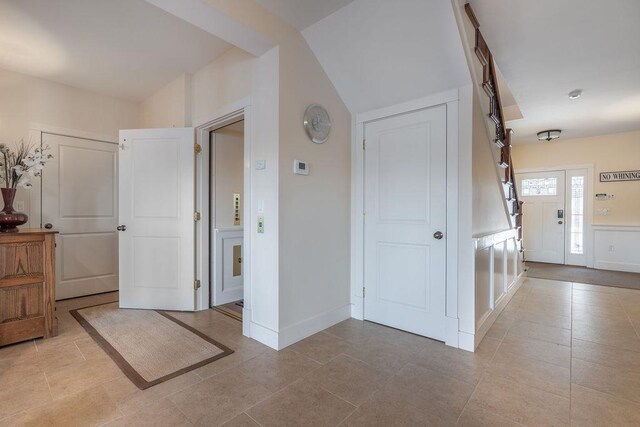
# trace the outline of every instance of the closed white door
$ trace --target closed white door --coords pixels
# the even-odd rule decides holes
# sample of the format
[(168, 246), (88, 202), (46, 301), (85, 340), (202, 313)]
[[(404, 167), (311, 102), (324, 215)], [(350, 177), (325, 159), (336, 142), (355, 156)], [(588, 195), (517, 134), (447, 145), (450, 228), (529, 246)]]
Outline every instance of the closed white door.
[(365, 125), (365, 261), (364, 281), (365, 287), (365, 319), (440, 340), (445, 340), (446, 166), (446, 106), (432, 108), (379, 120)]
[(195, 231), (194, 222), (195, 200), (194, 128), (172, 128), (166, 129), (120, 130), (119, 171), (119, 211), (120, 307), (192, 311), (195, 307), (194, 281), (195, 277)]
[(521, 197), (524, 202), (523, 209), (523, 223), (525, 259), (529, 261), (561, 264), (565, 264), (565, 171), (547, 171), (541, 172), (516, 174)]
[(42, 226), (59, 231), (56, 250), (56, 299), (62, 299), (118, 290), (118, 252), (116, 231), (117, 217), (117, 144), (72, 137), (42, 133), (43, 145), (49, 145), (54, 158), (43, 171), (42, 184)]

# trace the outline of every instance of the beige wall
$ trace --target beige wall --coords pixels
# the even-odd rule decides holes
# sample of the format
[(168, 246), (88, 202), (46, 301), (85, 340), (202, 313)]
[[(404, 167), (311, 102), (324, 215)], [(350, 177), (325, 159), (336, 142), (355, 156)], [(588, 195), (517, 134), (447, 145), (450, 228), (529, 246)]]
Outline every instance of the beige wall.
[[(350, 305), (350, 162), (351, 116), (300, 32), (265, 10), (254, 1), (233, 2), (226, 0), (207, 0), (212, 4), (245, 25), (275, 41), (278, 45), (280, 54), (279, 71), (279, 248), (279, 285), (280, 305), (279, 328), (282, 330), (313, 318), (329, 315)], [(328, 110), (333, 122), (331, 136), (327, 144), (315, 145), (308, 140), (301, 126), (304, 109), (312, 102), (322, 103)], [(305, 177), (292, 174), (293, 159), (306, 160), (310, 163), (310, 175)]]
[(191, 76), (183, 74), (169, 83), (140, 104), (140, 113), (139, 128), (145, 128), (182, 127), (190, 126), (191, 96), (190, 83), (191, 85)]
[[(234, 225), (234, 217), (233, 194), (239, 192), (241, 202), (240, 207), (241, 217), (241, 227), (243, 224), (242, 212), (243, 188), (243, 176), (244, 170), (243, 165), (244, 161), (243, 157), (244, 153), (243, 144), (244, 142), (243, 131), (234, 129), (239, 125), (233, 125), (234, 130), (229, 127), (220, 129), (215, 132), (215, 228), (220, 229), (238, 227)], [(243, 126), (243, 121), (239, 126)]]
[(496, 163), (494, 159), (497, 153), (493, 153), (495, 145), (490, 141), (485, 124), (485, 116), (482, 112), (478, 94), (474, 90), (473, 108), (473, 154), (472, 158), (473, 162), (472, 170), (473, 184), (473, 236), (480, 236), (510, 229), (510, 223), (505, 210), (504, 195), (496, 168)]
[[(79, 131), (90, 134), (94, 137), (117, 138), (119, 129), (137, 127), (139, 110), (138, 103), (119, 99), (54, 82), (6, 70), (0, 69), (0, 143), (15, 144), (22, 139), (29, 140), (36, 136), (29, 131), (41, 125), (59, 130)], [(14, 206), (24, 205), (24, 212), (31, 217), (31, 203), (39, 203), (39, 196), (36, 189), (30, 190), (19, 189), (16, 196)], [(31, 218), (27, 226), (34, 227), (39, 226), (39, 219)]]
[(549, 143), (538, 143), (518, 145), (514, 146), (512, 152), (516, 171), (527, 168), (548, 168), (572, 165), (594, 164), (594, 179), (595, 187), (589, 197), (595, 197), (595, 193), (615, 193), (615, 200), (599, 201), (594, 201), (594, 210), (602, 208), (609, 208), (611, 213), (607, 216), (599, 216), (594, 214), (594, 224), (609, 225), (625, 225), (640, 226), (640, 181), (599, 183), (599, 172), (636, 170), (640, 170), (640, 131), (633, 132), (605, 135), (579, 139), (561, 140)]
[(9, 142), (28, 137), (28, 131), (33, 123), (109, 136), (116, 137), (120, 128), (136, 128), (138, 121), (139, 107), (137, 103), (119, 99), (57, 83), (5, 70), (0, 69), (0, 141)]
[[(256, 287), (257, 294), (252, 296), (255, 320), (278, 332), (318, 316), (350, 312), (350, 168), (351, 116), (299, 31), (265, 10), (254, 1), (233, 2), (221, 0), (208, 0), (211, 4), (248, 27), (275, 41), (279, 46), (269, 53), (271, 59), (256, 58), (236, 48), (230, 50), (207, 66), (193, 74), (191, 86), (192, 124), (201, 123), (230, 103), (250, 97), (252, 105), (252, 160), (266, 160), (267, 169), (263, 171), (252, 170), (252, 202), (263, 201), (265, 208), (265, 234), (253, 235), (255, 208), (250, 222), (252, 231), (252, 287), (258, 279), (269, 283)], [(309, 141), (302, 128), (302, 116), (307, 105), (315, 101), (327, 107), (333, 122), (332, 135), (327, 143), (318, 146)], [(311, 173), (305, 177), (292, 174), (293, 159), (305, 160), (310, 163)], [(274, 235), (278, 243), (259, 248)], [(265, 263), (260, 269), (253, 271), (259, 263)], [(275, 270), (266, 272), (270, 264)], [(279, 259), (274, 267), (270, 261)], [(275, 312), (277, 319), (271, 317)]]
[(235, 47), (230, 49), (211, 63), (194, 73), (192, 77), (192, 97), (191, 104), (193, 122), (198, 122), (207, 119), (222, 107), (247, 97), (251, 95), (253, 86), (255, 69), (258, 65), (255, 57)]

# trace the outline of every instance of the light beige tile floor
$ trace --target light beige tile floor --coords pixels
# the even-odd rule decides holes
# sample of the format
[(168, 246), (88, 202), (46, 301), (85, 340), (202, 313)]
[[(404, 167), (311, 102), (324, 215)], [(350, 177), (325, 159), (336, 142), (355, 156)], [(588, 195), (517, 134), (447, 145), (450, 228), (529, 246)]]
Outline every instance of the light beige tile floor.
[(528, 278), (488, 333), (476, 353), (468, 353), (425, 338), (367, 322), (347, 320), (278, 353), (242, 335), (240, 323), (217, 312), (175, 313), (176, 317), (235, 350), (235, 354), (141, 392), (119, 370), (67, 312), (71, 309), (114, 300), (117, 293), (59, 302), (60, 336), (49, 340), (37, 340), (0, 349), (0, 425), (137, 425), (160, 426), (189, 425), (262, 426), (378, 426), (463, 425), (467, 426), (562, 425), (640, 425), (640, 291)]

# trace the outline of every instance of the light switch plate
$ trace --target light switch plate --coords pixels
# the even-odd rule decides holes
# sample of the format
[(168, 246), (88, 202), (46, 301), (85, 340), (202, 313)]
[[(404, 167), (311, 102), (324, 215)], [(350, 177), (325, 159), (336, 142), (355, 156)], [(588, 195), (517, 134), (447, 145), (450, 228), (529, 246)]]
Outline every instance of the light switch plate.
[(257, 233), (262, 234), (264, 233), (264, 216), (261, 215), (257, 217), (258, 224), (257, 225)]
[(266, 160), (256, 160), (255, 165), (255, 169), (258, 170), (262, 170), (266, 169)]

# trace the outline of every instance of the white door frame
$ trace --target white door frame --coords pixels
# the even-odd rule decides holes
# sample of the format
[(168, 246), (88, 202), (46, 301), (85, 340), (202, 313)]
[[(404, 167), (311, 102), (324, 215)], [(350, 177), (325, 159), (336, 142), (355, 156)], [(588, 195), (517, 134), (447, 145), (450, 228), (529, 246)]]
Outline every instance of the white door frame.
[[(516, 168), (516, 174), (558, 171), (565, 171), (565, 188), (562, 190), (565, 191), (565, 212), (567, 211), (566, 207), (570, 201), (570, 194), (566, 191), (569, 187), (567, 176), (569, 171), (580, 170), (587, 169), (586, 183), (584, 191), (585, 203), (584, 243), (586, 262), (586, 267), (590, 268), (594, 268), (594, 249), (593, 244), (594, 238), (593, 221), (594, 199), (593, 191), (594, 187), (594, 164), (575, 164), (573, 165), (561, 165), (553, 167), (531, 168)], [(568, 254), (570, 250), (570, 246), (566, 242), (565, 247), (565, 265), (569, 258)], [(565, 243), (569, 237), (567, 230), (567, 226), (569, 219), (565, 214)]]
[[(459, 245), (458, 238), (463, 229), (462, 223), (471, 223), (471, 212), (459, 212), (459, 197), (466, 192), (471, 198), (471, 188), (466, 182), (460, 183), (459, 166), (461, 162), (468, 163), (470, 176), (470, 153), (460, 149), (459, 142), (467, 138), (459, 137), (459, 133), (469, 133), (471, 129), (463, 128), (459, 116), (465, 116), (465, 121), (470, 119), (470, 111), (459, 111), (459, 100), (464, 97), (464, 102), (470, 102), (471, 91), (469, 87), (451, 90), (409, 102), (356, 115), (354, 123), (355, 133), (352, 149), (352, 247), (351, 265), (352, 273), (351, 285), (352, 301), (352, 317), (362, 320), (364, 316), (364, 298), (363, 294), (364, 274), (364, 166), (363, 140), (365, 123), (397, 115), (446, 104), (447, 116), (447, 133), (446, 144), (447, 148), (446, 197), (447, 212), (446, 227), (446, 306), (445, 310), (446, 320), (445, 341), (447, 345), (473, 350), (473, 336), (468, 340), (460, 330), (458, 291), (459, 278), (457, 265), (473, 265), (471, 258), (467, 259), (467, 251), (458, 251)], [(469, 238), (469, 248), (473, 241)], [(466, 308), (462, 307), (461, 311), (466, 312)]]
[[(196, 278), (201, 281), (201, 287), (196, 292), (196, 310), (205, 310), (210, 308), (211, 295), (210, 266), (210, 194), (209, 176), (210, 172), (210, 154), (209, 133), (215, 130), (244, 119), (244, 151), (243, 216), (245, 223), (245, 231), (243, 235), (243, 260), (244, 314), (251, 310), (251, 259), (250, 255), (251, 233), (247, 227), (250, 223), (251, 211), (251, 128), (252, 120), (250, 99), (249, 97), (228, 105), (219, 110), (209, 118), (194, 124), (196, 132), (196, 142), (202, 147), (202, 151), (198, 156), (196, 162), (196, 210), (201, 213), (201, 220), (196, 223)], [(249, 316), (243, 314), (243, 333), (248, 336)]]

